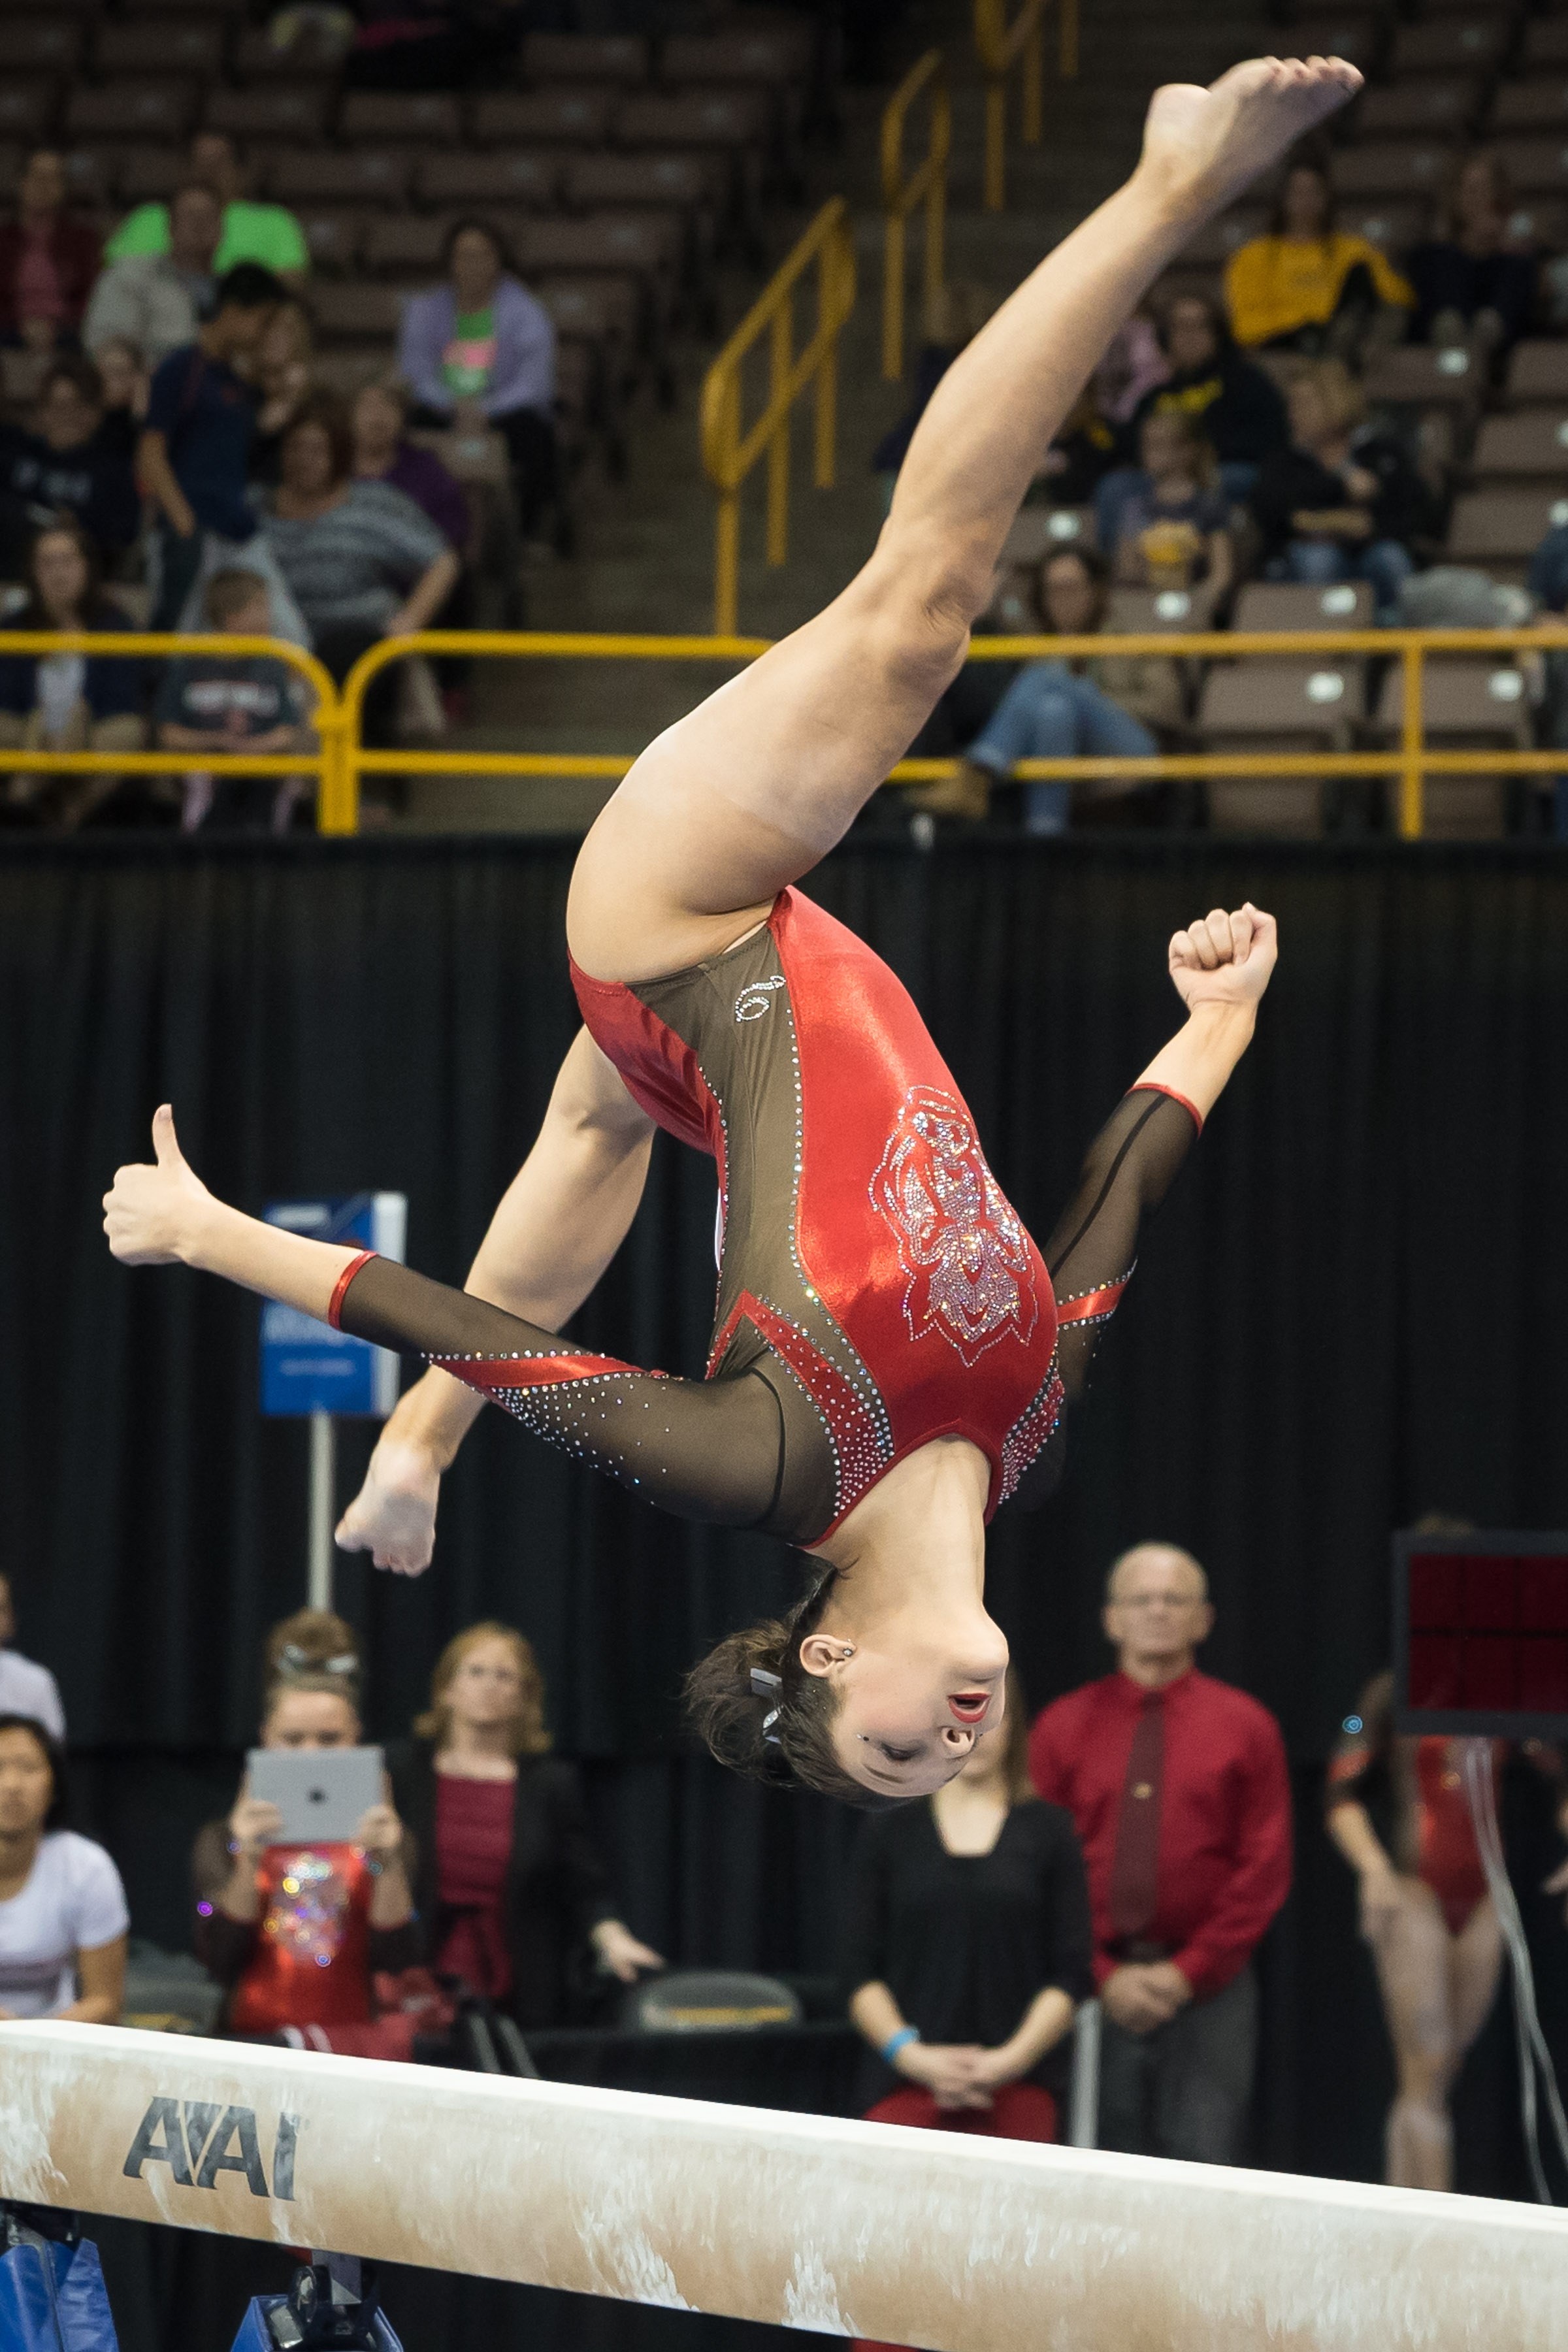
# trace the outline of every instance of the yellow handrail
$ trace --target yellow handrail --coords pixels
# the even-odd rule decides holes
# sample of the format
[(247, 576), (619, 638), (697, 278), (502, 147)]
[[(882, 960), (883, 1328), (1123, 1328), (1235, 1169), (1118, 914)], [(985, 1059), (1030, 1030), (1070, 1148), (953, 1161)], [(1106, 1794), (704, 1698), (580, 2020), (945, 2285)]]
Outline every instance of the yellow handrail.
[[(1043, 133), (1043, 22), (1047, 0), (1026, 0), (1013, 24), (1006, 24), (1005, 0), (974, 0), (973, 28), (976, 53), (986, 80), (984, 202), (986, 211), (1002, 212), (1005, 204), (1006, 86), (1013, 67), (1022, 56), (1022, 136), (1025, 145), (1040, 145)], [(1072, 37), (1072, 71), (1077, 72), (1076, 18)], [(1066, 73), (1067, 33), (1063, 28), (1064, 67)]]
[[(705, 470), (719, 494), (716, 536), (715, 634), (732, 636), (737, 625), (741, 485), (764, 448), (768, 457), (767, 562), (782, 565), (787, 555), (790, 420), (794, 402), (807, 385), (816, 381), (815, 481), (817, 488), (833, 487), (837, 433), (837, 340), (853, 308), (856, 287), (855, 256), (846, 201), (837, 196), (825, 205), (708, 370), (700, 397), (700, 436)], [(748, 432), (742, 431), (742, 369), (746, 355), (767, 331), (772, 340), (768, 404)], [(794, 357), (794, 289), (814, 263), (817, 272), (817, 321), (815, 333), (798, 357)]]
[(344, 713), (333, 680), (318, 657), (289, 641), (265, 636), (202, 633), (0, 631), (0, 656), (80, 654), (93, 658), (263, 656), (277, 660), (305, 677), (318, 698), (310, 722), (317, 735), (317, 750), (284, 754), (259, 754), (106, 750), (62, 752), (20, 747), (0, 747), (0, 772), (24, 771), (29, 773), (138, 773), (203, 772), (217, 776), (287, 776), (310, 772), (318, 778), (318, 810), (324, 803), (345, 760)]
[[(928, 307), (942, 288), (946, 181), (952, 138), (952, 114), (944, 57), (933, 47), (915, 64), (889, 101), (881, 124), (881, 186), (886, 222), (882, 348), (883, 379), (897, 382), (903, 373), (904, 318), (907, 218), (922, 201), (926, 208), (922, 290)], [(906, 118), (917, 98), (930, 90), (929, 144), (924, 161), (908, 181), (903, 178), (902, 142)]]
[[(1426, 773), (1541, 774), (1568, 770), (1564, 750), (1434, 751), (1425, 747), (1421, 690), (1424, 658), (1429, 654), (1504, 654), (1552, 642), (1539, 626), (1514, 630), (1430, 631), (1388, 629), (1296, 632), (1146, 633), (1122, 635), (983, 637), (972, 642), (971, 659), (1012, 661), (1138, 655), (1226, 660), (1230, 656), (1357, 654), (1399, 657), (1405, 669), (1405, 692), (1400, 744), (1396, 751), (1042, 758), (1019, 761), (1011, 772), (1017, 780), (1255, 776), (1393, 775), (1399, 779), (1400, 833), (1406, 838), (1418, 838), (1424, 824), (1424, 778)], [(418, 652), (501, 656), (746, 661), (767, 650), (770, 640), (757, 638), (489, 632), (432, 632), (381, 642), (359, 660), (343, 683), (342, 720), (347, 733), (342, 766), (343, 792), (332, 824), (323, 799), (321, 829), (353, 832), (357, 826), (358, 779), (363, 773), (624, 775), (634, 755), (561, 752), (365, 751), (359, 744), (365, 685), (384, 666)], [(955, 772), (955, 759), (900, 761), (888, 782), (934, 781)], [(0, 753), (0, 767), (19, 764), (15, 755)], [(115, 755), (100, 754), (97, 764), (121, 764)]]

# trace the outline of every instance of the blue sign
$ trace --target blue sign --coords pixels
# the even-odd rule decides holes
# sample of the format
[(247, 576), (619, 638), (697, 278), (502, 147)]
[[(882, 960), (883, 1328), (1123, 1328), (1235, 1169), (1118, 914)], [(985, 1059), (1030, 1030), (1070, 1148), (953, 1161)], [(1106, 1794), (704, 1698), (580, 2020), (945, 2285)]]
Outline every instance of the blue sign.
[[(269, 1300), (264, 1305), (261, 1321), (261, 1405), (264, 1415), (306, 1416), (321, 1411), (337, 1416), (385, 1418), (392, 1412), (398, 1395), (399, 1360), (397, 1354), (336, 1330), (295, 1309)], [(370, 1249), (401, 1263), (405, 1248), (407, 1196), (394, 1192), (363, 1192), (347, 1198), (272, 1203), (263, 1212), (267, 1222), (315, 1239)]]

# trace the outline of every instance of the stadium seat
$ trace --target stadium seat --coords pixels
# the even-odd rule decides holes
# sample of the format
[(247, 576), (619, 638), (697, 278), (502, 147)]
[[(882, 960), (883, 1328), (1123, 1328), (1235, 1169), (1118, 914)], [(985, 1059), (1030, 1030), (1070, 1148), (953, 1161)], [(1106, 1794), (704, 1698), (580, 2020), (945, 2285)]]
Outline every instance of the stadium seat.
[(1364, 74), (1373, 72), (1384, 44), (1377, 12), (1370, 6), (1365, 14), (1358, 16), (1342, 13), (1300, 18), (1289, 27), (1271, 30), (1270, 38), (1278, 55), (1284, 57), (1337, 56), (1358, 67)]
[(475, 207), (498, 206), (546, 211), (553, 207), (559, 190), (562, 168), (557, 159), (523, 151), (490, 153), (437, 153), (421, 158), (415, 170), (415, 194), (420, 202), (436, 205)]
[(1356, 106), (1353, 121), (1356, 137), (1370, 140), (1404, 138), (1456, 140), (1464, 136), (1478, 118), (1485, 97), (1484, 86), (1479, 76), (1422, 78), (1387, 87), (1367, 89)]
[(1478, 406), (1485, 389), (1485, 368), (1465, 349), (1446, 347), (1404, 346), (1372, 354), (1364, 371), (1364, 386), (1368, 402), (1470, 410)]
[(779, 90), (790, 85), (802, 86), (811, 72), (814, 36), (805, 24), (790, 26), (782, 24), (763, 28), (701, 35), (675, 33), (665, 41), (660, 57), (660, 79), (668, 89), (740, 85)]
[(1493, 146), (1514, 188), (1527, 194), (1568, 193), (1568, 138), (1500, 138)]
[(345, 151), (325, 148), (319, 150), (284, 151), (271, 156), (262, 179), (266, 194), (273, 200), (294, 207), (302, 204), (401, 205), (405, 199), (414, 163), (406, 149), (370, 148)]
[(1160, 633), (1179, 634), (1203, 634), (1213, 628), (1215, 599), (1213, 592), (1201, 585), (1187, 589), (1154, 590), (1132, 587), (1113, 587), (1110, 592), (1105, 624), (1108, 632), (1124, 635)]
[(1481, 489), (1460, 496), (1455, 503), (1446, 551), (1449, 562), (1476, 565), (1505, 579), (1521, 579), (1532, 554), (1549, 530), (1568, 522), (1568, 497), (1549, 486), (1533, 489)]
[(1095, 513), (1092, 506), (1074, 507), (1027, 506), (1020, 510), (1012, 524), (998, 560), (1001, 564), (1037, 565), (1047, 556), (1069, 548), (1093, 548), (1097, 545)]
[(34, 147), (48, 136), (56, 114), (57, 85), (53, 79), (29, 78), (0, 80), (0, 140), (14, 141), (25, 147)]
[(208, 82), (222, 73), (225, 26), (220, 19), (209, 22), (189, 16), (164, 20), (150, 16), (102, 23), (97, 30), (92, 46), (93, 69), (99, 79), (177, 73)]
[(1521, 243), (1531, 243), (1550, 250), (1568, 243), (1568, 204), (1548, 197), (1531, 197), (1519, 202), (1508, 216), (1509, 236)]
[[(91, 148), (68, 148), (61, 151), (61, 161), (66, 178), (70, 204), (96, 210), (109, 204), (118, 185), (122, 158), (111, 148), (96, 146)], [(11, 191), (14, 187), (15, 171), (7, 176), (5, 164), (0, 162), (0, 186)], [(17, 170), (22, 159), (20, 151), (16, 151)]]
[(310, 24), (302, 24), (288, 42), (274, 41), (269, 27), (253, 25), (237, 35), (231, 52), (236, 80), (243, 86), (277, 79), (293, 82), (334, 81), (341, 69), (343, 53), (342, 41), (334, 41)]
[(1553, 68), (1568, 68), (1568, 13), (1549, 16), (1532, 16), (1527, 24), (1520, 61), (1521, 68), (1527, 71), (1550, 70)]
[(572, 158), (564, 168), (563, 191), (566, 203), (574, 212), (601, 207), (715, 208), (724, 200), (723, 166), (701, 155), (646, 153), (634, 156), (610, 152)]
[(1517, 344), (1510, 361), (1506, 387), (1511, 404), (1554, 403), (1568, 398), (1568, 342), (1542, 340), (1527, 340)]
[[(1205, 750), (1223, 754), (1257, 752), (1262, 755), (1348, 750), (1363, 702), (1360, 665), (1350, 661), (1306, 657), (1247, 657), (1212, 667), (1202, 689), (1196, 724)], [(1205, 779), (1210, 825), (1217, 830), (1310, 836), (1322, 830), (1324, 780), (1319, 776), (1258, 775)]]
[(416, 276), (437, 277), (440, 271), (450, 220), (450, 215), (395, 213), (372, 215), (364, 226), (360, 243), (360, 259), (364, 268), (373, 275), (392, 276), (404, 279)]
[(648, 81), (650, 70), (648, 42), (640, 36), (622, 35), (585, 36), (534, 33), (525, 38), (521, 55), (524, 79), (531, 86), (563, 82), (581, 86), (605, 84), (634, 88)]
[(1432, 208), (1428, 201), (1420, 197), (1382, 201), (1341, 202), (1334, 206), (1333, 226), (1339, 232), (1362, 236), (1394, 260), (1421, 240), (1429, 226)]
[(68, 139), (130, 138), (183, 145), (194, 121), (197, 100), (197, 85), (187, 79), (120, 79), (111, 88), (75, 88), (68, 98), (63, 117), (64, 131)]
[(119, 200), (127, 208), (150, 201), (164, 201), (189, 177), (189, 167), (184, 150), (164, 145), (125, 148), (116, 159), (105, 149), (69, 151), (80, 154), (95, 153), (110, 163)]
[(312, 385), (351, 403), (363, 386), (388, 373), (388, 353), (360, 348), (315, 352), (310, 363)]
[(1233, 611), (1231, 627), (1239, 632), (1266, 633), (1331, 629), (1365, 629), (1373, 626), (1373, 600), (1371, 586), (1364, 583), (1342, 583), (1322, 585), (1254, 582), (1240, 590)]
[(1512, 29), (1505, 9), (1498, 5), (1486, 13), (1474, 10), (1401, 26), (1394, 35), (1387, 64), (1389, 78), (1397, 81), (1408, 76), (1478, 72), (1499, 62), (1508, 48)]
[(1486, 418), (1480, 426), (1471, 463), (1478, 482), (1487, 485), (1508, 481), (1548, 487), (1559, 486), (1568, 479), (1568, 404)]
[(1177, 268), (1222, 268), (1241, 246), (1267, 233), (1271, 209), (1267, 205), (1254, 204), (1233, 207), (1205, 225), (1181, 250)]
[(471, 137), (480, 147), (552, 148), (558, 149), (603, 147), (607, 143), (613, 89), (559, 88), (524, 93), (508, 92), (480, 97), (473, 106), (469, 126)]
[(201, 117), (202, 130), (222, 132), (241, 142), (261, 140), (288, 144), (310, 144), (323, 136), (331, 96), (328, 85), (318, 83), (283, 83), (247, 89), (215, 89), (208, 92)]
[[(247, 0), (123, 0), (121, 14), (128, 17), (184, 16), (194, 14), (207, 17), (224, 16), (232, 18), (246, 13)], [(90, 6), (93, 0), (78, 0), (78, 5)]]
[(363, 211), (300, 205), (297, 215), (315, 269), (340, 276), (351, 272), (358, 261), (362, 241), (369, 223), (382, 215)]
[(325, 281), (311, 288), (310, 304), (318, 333), (324, 343), (362, 342), (371, 340), (387, 347), (395, 343), (400, 328), (405, 293), (392, 287), (361, 281), (338, 284)]
[(625, 148), (656, 147), (673, 151), (762, 148), (768, 139), (768, 108), (766, 97), (752, 89), (684, 94), (649, 93), (624, 100), (616, 110), (613, 126), (616, 142)]
[(458, 98), (445, 93), (351, 91), (343, 99), (338, 119), (338, 135), (350, 142), (380, 145), (398, 143), (450, 147), (458, 145), (462, 132)]
[(1336, 195), (1342, 201), (1362, 198), (1413, 198), (1436, 195), (1447, 185), (1456, 163), (1454, 149), (1423, 141), (1395, 141), (1349, 146), (1335, 152), (1332, 177)]
[(1568, 72), (1533, 80), (1504, 82), (1495, 92), (1487, 121), (1488, 135), (1556, 130), (1568, 127)]
[(15, 16), (0, 22), (0, 70), (9, 75), (51, 74), (68, 75), (78, 68), (84, 42), (84, 29), (79, 21), (52, 14), (37, 17)]
[[(1529, 749), (1532, 739), (1525, 677), (1510, 655), (1496, 658), (1429, 656), (1423, 667), (1422, 699), (1425, 733), (1434, 750)], [(1435, 774), (1426, 776), (1424, 832), (1430, 838), (1494, 838), (1505, 832), (1508, 806), (1517, 791), (1505, 776)], [(1394, 663), (1384, 678), (1369, 730), (1373, 740), (1390, 744), (1399, 739), (1404, 709), (1403, 667)], [(1391, 810), (1398, 784), (1391, 778), (1388, 788)]]

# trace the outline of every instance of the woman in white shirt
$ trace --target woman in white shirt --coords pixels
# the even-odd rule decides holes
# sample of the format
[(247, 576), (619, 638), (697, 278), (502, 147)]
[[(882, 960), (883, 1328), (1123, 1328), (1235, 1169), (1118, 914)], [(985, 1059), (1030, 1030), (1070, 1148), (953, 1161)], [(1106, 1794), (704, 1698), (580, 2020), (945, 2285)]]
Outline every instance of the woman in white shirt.
[(0, 1715), (0, 2019), (50, 2017), (108, 2024), (118, 2021), (123, 1995), (129, 1916), (120, 1874), (104, 1849), (66, 1828), (63, 1756), (44, 1727), (26, 1717)]

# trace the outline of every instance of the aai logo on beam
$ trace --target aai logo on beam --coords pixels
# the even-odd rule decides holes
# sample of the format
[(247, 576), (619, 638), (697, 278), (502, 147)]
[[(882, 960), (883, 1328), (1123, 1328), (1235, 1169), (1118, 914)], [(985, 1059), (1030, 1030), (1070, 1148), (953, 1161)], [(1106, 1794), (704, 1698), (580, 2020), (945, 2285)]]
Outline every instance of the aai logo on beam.
[(155, 2096), (149, 2106), (121, 2168), (126, 2178), (142, 2179), (145, 2164), (167, 2164), (174, 2185), (213, 2190), (221, 2173), (243, 2174), (252, 2196), (292, 2202), (299, 2117), (285, 2113), (279, 2116), (273, 2143), (271, 2189), (264, 2168), (256, 2112), (248, 2107)]

